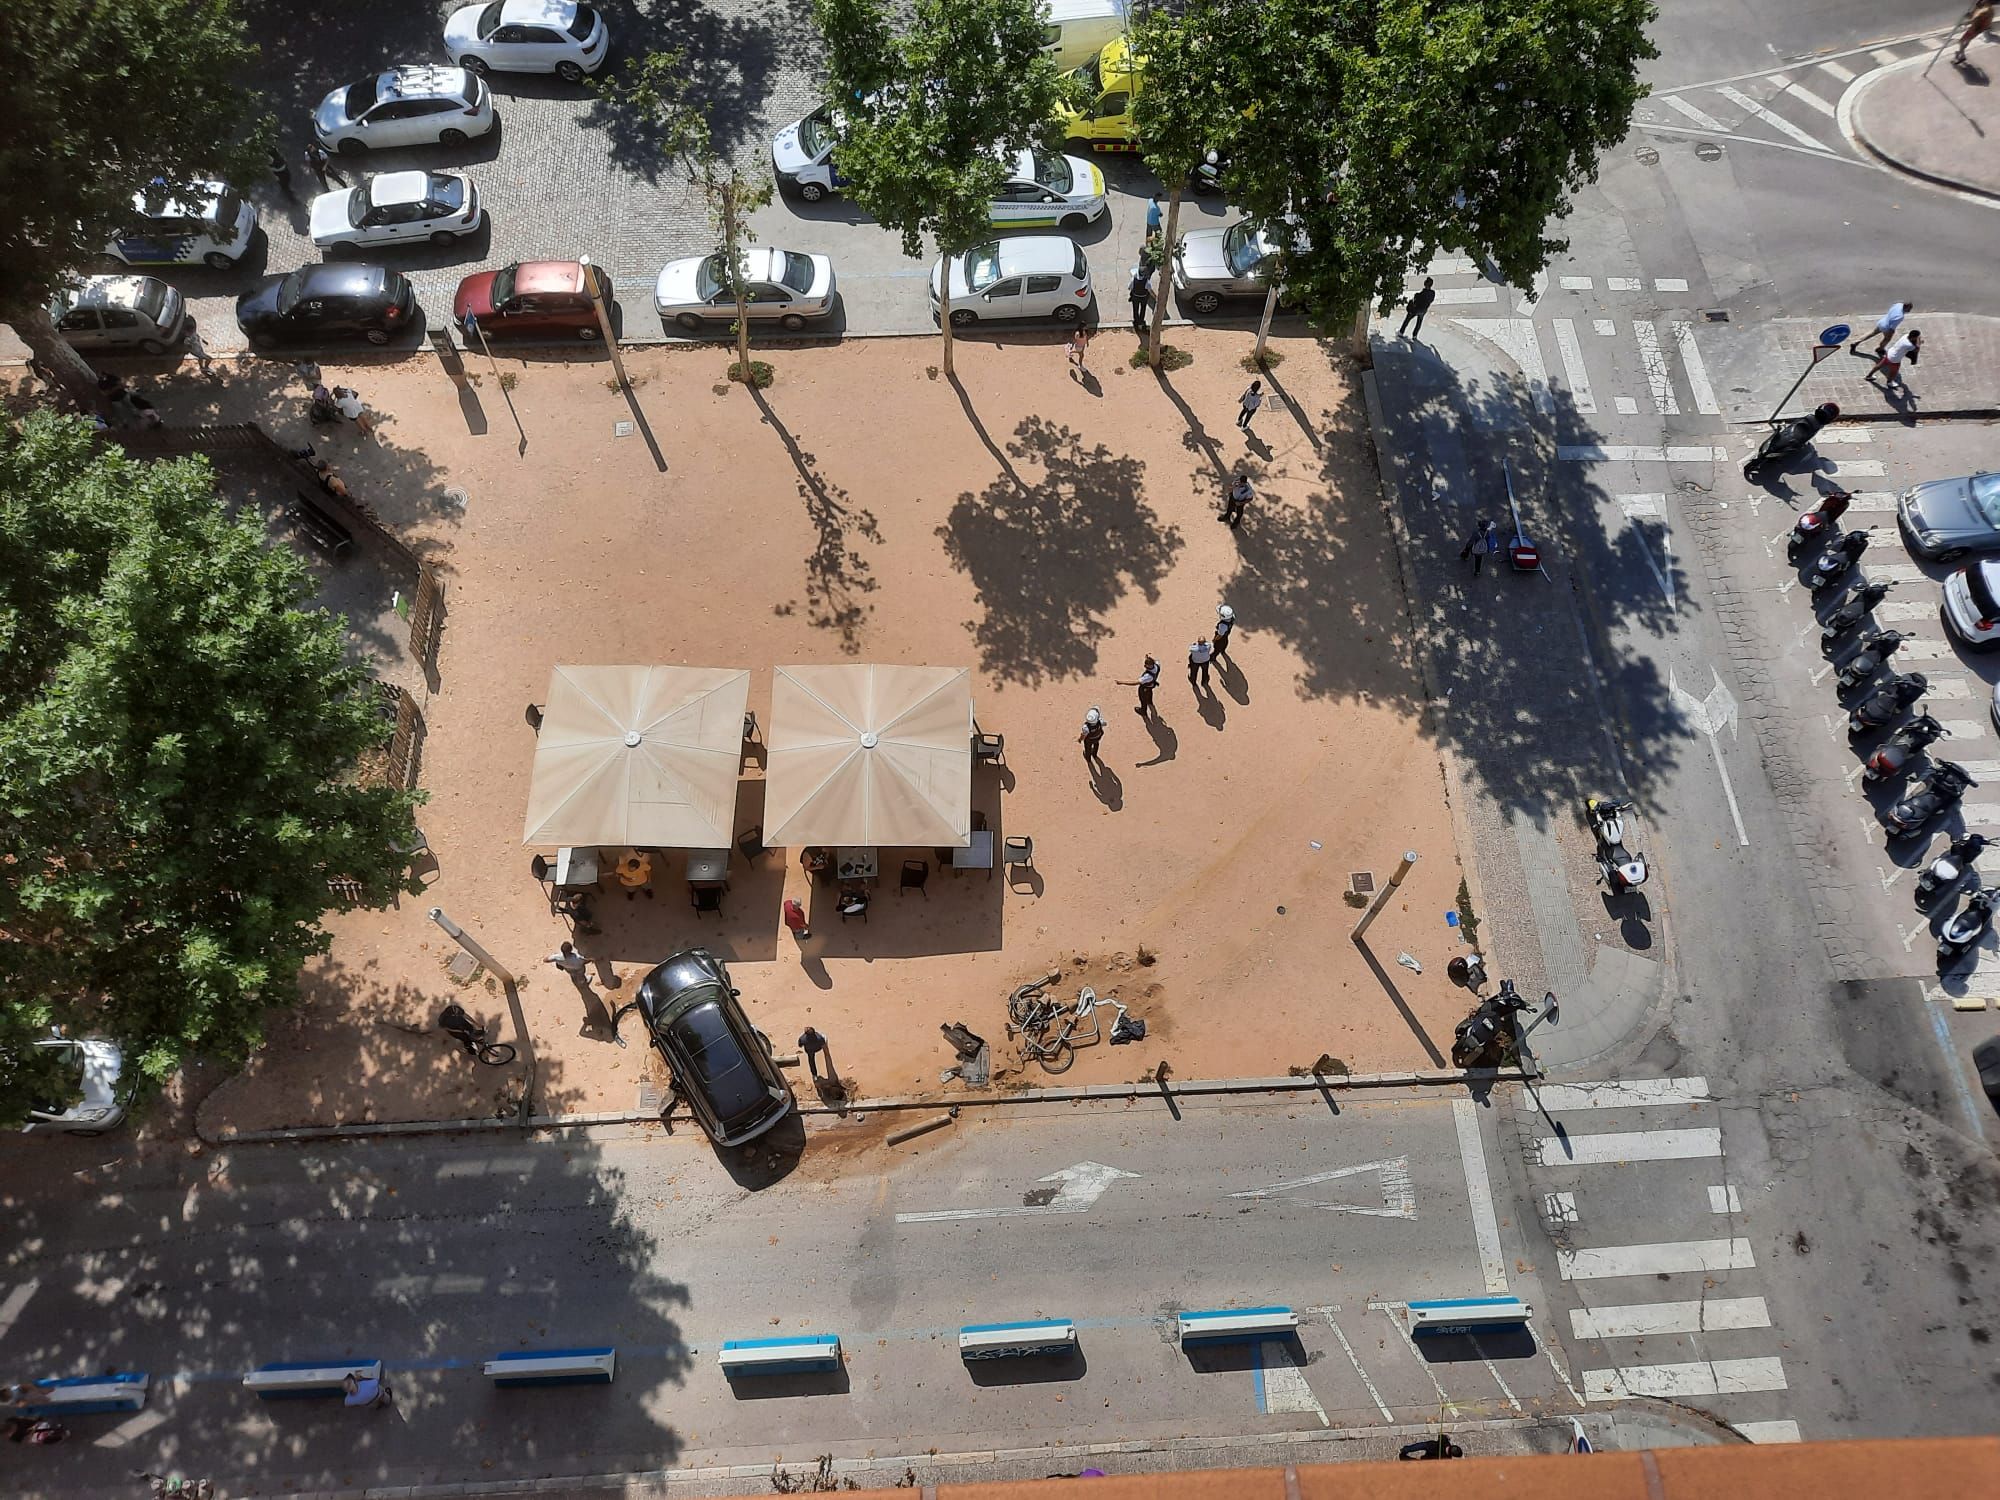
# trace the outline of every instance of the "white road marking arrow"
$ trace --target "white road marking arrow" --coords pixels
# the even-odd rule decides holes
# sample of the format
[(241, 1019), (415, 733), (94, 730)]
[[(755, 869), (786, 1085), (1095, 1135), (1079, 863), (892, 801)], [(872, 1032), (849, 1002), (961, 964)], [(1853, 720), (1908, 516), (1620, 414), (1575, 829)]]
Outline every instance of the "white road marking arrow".
[(1408, 1156), (1325, 1171), (1231, 1194), (1230, 1198), (1261, 1200), (1322, 1183), (1369, 1173), (1378, 1173), (1384, 1202), (1382, 1207), (1315, 1201), (1307, 1205), (1327, 1211), (1378, 1217), (1412, 1219), (1416, 1218), (1416, 1203)]
[(1749, 843), (1733, 788), (1719, 746), (1717, 735), (1726, 726), (1734, 736), (1739, 707), (1715, 670), (1711, 668), (1713, 685), (1706, 698), (1700, 699), (1680, 687), (1670, 666), (1670, 698), (1687, 718), (1691, 727), (1708, 738), (1741, 847), (1747, 847)]
[(1048, 1192), (1031, 1192), (1023, 1206), (900, 1213), (895, 1216), (898, 1223), (911, 1223), (1078, 1213), (1088, 1211), (1117, 1180), (1137, 1178), (1137, 1174), (1092, 1161), (1083, 1161), (1039, 1179), (1039, 1185), (1055, 1184)]

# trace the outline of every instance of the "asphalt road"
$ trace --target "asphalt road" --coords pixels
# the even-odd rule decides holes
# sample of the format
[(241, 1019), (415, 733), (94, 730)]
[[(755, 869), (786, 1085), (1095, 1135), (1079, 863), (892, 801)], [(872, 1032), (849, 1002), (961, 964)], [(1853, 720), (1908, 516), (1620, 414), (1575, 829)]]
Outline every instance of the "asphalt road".
[[(514, 1142), (446, 1140), (138, 1158), (115, 1144), (54, 1142), (40, 1172), (16, 1152), (3, 1180), (13, 1232), (0, 1276), (0, 1350), (11, 1373), (145, 1369), (155, 1394), (139, 1416), (77, 1419), (84, 1440), (34, 1453), (29, 1488), (82, 1494), (141, 1466), (295, 1490), (773, 1462), (782, 1458), (1385, 1426), (1436, 1418), (1508, 1420), (1577, 1407), (1554, 1358), (1536, 1338), (1445, 1339), (1417, 1355), (1393, 1306), (1413, 1298), (1539, 1292), (1510, 1216), (1472, 1207), (1486, 1188), (1491, 1111), (1434, 1097), (1327, 1101), (1307, 1094), (1282, 1102), (1088, 1109), (1048, 1106), (968, 1115), (948, 1131), (891, 1149), (887, 1114), (723, 1161), (696, 1137), (622, 1132)], [(257, 1402), (237, 1382), (267, 1361), (383, 1357), (399, 1396), (396, 1412), (345, 1411), (332, 1401)], [(505, 1349), (612, 1344), (620, 1351), (612, 1388), (493, 1391), (479, 1361)], [(732, 1391), (715, 1364), (722, 1340), (837, 1332), (847, 1360), (838, 1377), (773, 1377)], [(1055, 1316), (1076, 1321), (1082, 1349), (1075, 1361), (968, 1369), (955, 1352), (962, 1324)], [(1300, 1311), (1299, 1339), (1185, 1356), (1171, 1334), (1178, 1309), (1271, 1304)]]

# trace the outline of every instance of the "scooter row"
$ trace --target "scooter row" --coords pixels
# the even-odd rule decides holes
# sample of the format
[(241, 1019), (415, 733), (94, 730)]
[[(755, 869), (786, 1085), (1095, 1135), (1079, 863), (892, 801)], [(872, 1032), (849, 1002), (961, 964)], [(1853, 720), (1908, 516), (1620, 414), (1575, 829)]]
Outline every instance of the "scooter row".
[[(1865, 531), (1839, 532), (1838, 524), (1852, 497), (1835, 488), (1796, 521), (1787, 547), (1793, 562), (1819, 547), (1804, 575), (1817, 609), (1838, 589), (1842, 591), (1833, 607), (1820, 614), (1822, 651), (1830, 658), (1837, 657), (1894, 585), (1890, 582), (1868, 582), (1854, 572), (1870, 541)], [(1872, 630), (1861, 634), (1834, 677), (1837, 696), (1847, 704), (1849, 741), (1859, 741), (1894, 725), (1930, 688), (1922, 673), (1883, 672), (1906, 637), (1896, 630)], [(1891, 839), (1920, 836), (1978, 783), (1957, 763), (1934, 757), (1923, 775), (1905, 784), (1902, 797), (1889, 807), (1881, 819)], [(1865, 785), (1881, 787), (1905, 775), (1948, 730), (1926, 711), (1900, 724), (1868, 757), (1862, 774)], [(1977, 888), (1966, 904), (1939, 929), (1936, 948), (1940, 974), (1958, 964), (1974, 951), (1992, 924), (2000, 899), (2000, 887)], [(1923, 873), (1916, 886), (1917, 909), (1927, 912), (1978, 875), (1973, 862), (1989, 841), (1981, 834), (1961, 833)]]

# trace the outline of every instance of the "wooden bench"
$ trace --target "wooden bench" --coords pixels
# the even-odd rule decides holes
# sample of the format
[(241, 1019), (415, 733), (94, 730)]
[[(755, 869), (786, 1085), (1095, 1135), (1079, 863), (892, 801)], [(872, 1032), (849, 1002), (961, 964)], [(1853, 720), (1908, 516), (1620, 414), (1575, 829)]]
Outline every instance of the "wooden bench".
[(351, 549), (353, 538), (348, 529), (319, 505), (306, 492), (298, 491), (295, 504), (287, 508), (287, 516), (317, 545), (332, 556), (339, 557)]

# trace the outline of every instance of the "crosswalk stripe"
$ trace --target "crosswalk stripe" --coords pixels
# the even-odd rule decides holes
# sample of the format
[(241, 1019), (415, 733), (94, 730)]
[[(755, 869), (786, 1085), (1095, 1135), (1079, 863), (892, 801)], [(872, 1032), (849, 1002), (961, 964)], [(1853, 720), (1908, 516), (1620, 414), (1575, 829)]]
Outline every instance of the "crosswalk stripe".
[(1934, 700), (1958, 700), (1970, 698), (1972, 694), (1971, 686), (1966, 679), (1959, 677), (1939, 677), (1925, 673), (1928, 684), (1926, 698)]
[(1613, 320), (1603, 319), (1596, 319), (1592, 321), (1595, 335), (1607, 337), (1615, 335), (1616, 325)]
[(1498, 300), (1498, 288), (1490, 286), (1462, 288), (1434, 288), (1436, 303), (1440, 305), (1491, 303)]
[(1677, 321), (1672, 326), (1674, 337), (1698, 412), (1706, 414), (1719, 414), (1720, 408), (1695, 341), (1692, 324)]
[(1627, 520), (1663, 518), (1665, 496), (1663, 492), (1625, 494), (1615, 497), (1622, 515)]
[(1687, 280), (1683, 278), (1656, 278), (1654, 284), (1656, 292), (1687, 292), (1690, 288)]
[(1560, 1277), (1564, 1281), (1754, 1268), (1755, 1260), (1749, 1240), (1740, 1238), (1627, 1245), (1557, 1252)]
[(1477, 269), (1470, 258), (1455, 256), (1438, 256), (1433, 259), (1427, 268), (1430, 274), (1442, 276), (1471, 274)]
[(1719, 1127), (1695, 1128), (1540, 1137), (1535, 1143), (1537, 1164), (1546, 1167), (1710, 1158), (1723, 1155)]
[(1934, 604), (1911, 601), (1892, 602), (1886, 601), (1876, 606), (1874, 613), (1877, 620), (1885, 622), (1906, 622), (1932, 619), (1938, 610)]
[(1772, 1326), (1765, 1300), (1760, 1297), (1724, 1298), (1579, 1309), (1570, 1313), (1573, 1336), (1579, 1340), (1685, 1334), (1730, 1330), (1749, 1330)]
[(1962, 803), (1957, 811), (1961, 820), (1968, 828), (1984, 829), (2000, 826), (2000, 805), (1981, 803)]
[(1726, 127), (1712, 117), (1706, 114), (1678, 95), (1672, 93), (1659, 95), (1661, 102), (1674, 109), (1700, 127), (1722, 133), (1728, 133)]
[(1758, 118), (1805, 147), (1824, 153), (1828, 148), (1805, 131), (1730, 85), (1717, 87), (1717, 92)]
[(1937, 746), (1935, 750), (1934, 758), (1950, 760), (1959, 765), (1977, 782), (1984, 786), (2000, 786), (2000, 761), (1966, 760), (1952, 754), (1948, 746)]
[(1591, 1108), (1623, 1108), (1660, 1106), (1707, 1102), (1713, 1099), (1704, 1076), (1627, 1080), (1579, 1084), (1544, 1084), (1534, 1091), (1543, 1108), (1552, 1111)]
[(1568, 319), (1553, 319), (1554, 334), (1574, 406), (1580, 414), (1594, 414), (1597, 409), (1573, 322)]
[(1677, 415), (1679, 411), (1666, 361), (1656, 328), (1650, 321), (1634, 321), (1633, 330), (1652, 399), (1658, 412), (1664, 415)]
[(1715, 1214), (1733, 1214), (1742, 1212), (1738, 1186), (1732, 1184), (1726, 1185), (1713, 1185), (1708, 1188), (1711, 1212)]
[(1900, 55), (1895, 52), (1885, 48), (1871, 50), (1869, 55), (1879, 64), (1886, 67), (1901, 61)]
[(1829, 460), (1833, 467), (1834, 477), (1880, 478), (1886, 476), (1886, 464), (1879, 460), (1858, 460), (1840, 458)]
[(1829, 427), (1821, 431), (1814, 440), (1816, 444), (1849, 444), (1864, 445), (1873, 442), (1873, 434), (1869, 429), (1860, 427)]
[(1644, 461), (1683, 463), (1713, 462), (1720, 463), (1728, 461), (1728, 449), (1719, 446), (1641, 445), (1559, 445), (1557, 451), (1558, 460), (1585, 462)]
[(1837, 112), (1833, 105), (1799, 84), (1788, 82), (1785, 91), (1786, 96), (1798, 100), (1828, 118), (1835, 118)]
[(1900, 646), (1894, 658), (1895, 662), (1910, 661), (1958, 661), (1957, 649), (1948, 642), (1928, 640), (1908, 640)]
[(1594, 285), (1594, 277), (1569, 275), (1559, 277), (1559, 286), (1565, 290), (1591, 290)]
[(1682, 1398), (1788, 1389), (1781, 1360), (1775, 1357), (1753, 1358), (1625, 1367), (1584, 1371), (1584, 1394), (1587, 1401), (1625, 1400), (1635, 1397)]
[(1992, 724), (1975, 721), (1960, 721), (1940, 720), (1948, 737), (1963, 740), (1978, 739), (1993, 729)]
[(1629, 292), (1636, 292), (1642, 290), (1642, 283), (1638, 278), (1618, 277), (1606, 277), (1606, 290)]
[(1841, 83), (1851, 82), (1856, 76), (1853, 70), (1836, 60), (1830, 59), (1822, 62), (1818, 65), (1820, 69)]
[(1637, 399), (1621, 395), (1613, 398), (1616, 411), (1623, 415), (1635, 415), (1639, 409)]
[(1850, 510), (1865, 512), (1892, 512), (1897, 508), (1898, 500), (1897, 493), (1892, 491), (1850, 491)]
[(1913, 563), (1878, 563), (1871, 560), (1864, 563), (1862, 568), (1871, 582), (1892, 582), (1900, 584), (1928, 585), (1933, 581), (1920, 566)]
[(1753, 1444), (1795, 1444), (1803, 1441), (1797, 1421), (1786, 1419), (1763, 1421), (1738, 1421), (1730, 1424)]

